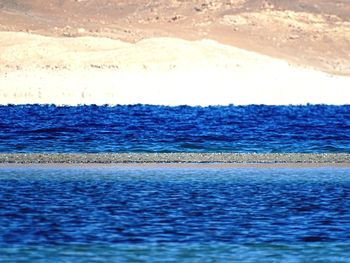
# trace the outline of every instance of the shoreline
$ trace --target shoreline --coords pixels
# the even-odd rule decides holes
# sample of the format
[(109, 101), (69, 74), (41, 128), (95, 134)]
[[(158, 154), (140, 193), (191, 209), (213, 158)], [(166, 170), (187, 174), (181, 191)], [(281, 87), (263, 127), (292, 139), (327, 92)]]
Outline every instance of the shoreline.
[(12, 163), (8, 164), (0, 163), (0, 169), (65, 169), (152, 169), (150, 170), (157, 169), (308, 169), (327, 168), (350, 169), (350, 162), (348, 163), (116, 163), (110, 164), (92, 163), (86, 164), (88, 163), (62, 163), (38, 164), (34, 163), (30, 164), (14, 164)]
[[(348, 104), (350, 77), (329, 74), (307, 67), (293, 65), (286, 61), (224, 44), (208, 39), (190, 41), (172, 37), (154, 37), (131, 43), (105, 38), (92, 37), (58, 38), (18, 32), (0, 32), (0, 40), (4, 42), (0, 54), (0, 98), (0, 105), (19, 104), (91, 105), (141, 104), (206, 106), (211, 105), (239, 105), (260, 104), (273, 105), (277, 103), (282, 105), (319, 104), (341, 105)], [(46, 47), (38, 50), (38, 46)]]
[(350, 154), (342, 153), (324, 153), (320, 154), (284, 153), (265, 154), (251, 153), (100, 153), (96, 154), (86, 153), (77, 154), (69, 153), (30, 153), (8, 154), (0, 154), (0, 168), (31, 167), (59, 167), (63, 168), (76, 167), (108, 167), (131, 168), (231, 168), (304, 168), (333, 167), (350, 168)]

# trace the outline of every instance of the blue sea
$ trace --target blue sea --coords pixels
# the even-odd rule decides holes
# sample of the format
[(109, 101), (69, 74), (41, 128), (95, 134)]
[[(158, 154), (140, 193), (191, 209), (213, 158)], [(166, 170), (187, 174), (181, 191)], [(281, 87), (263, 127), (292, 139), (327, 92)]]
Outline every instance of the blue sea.
[(350, 152), (350, 105), (344, 106), (311, 105), (303, 106), (227, 106), (195, 107), (185, 106), (173, 107), (144, 105), (122, 106), (90, 106), (68, 107), (25, 105), (23, 106), (0, 106), (0, 152), (88, 152), (92, 153), (101, 152), (234, 152), (245, 153), (252, 152), (265, 153), (294, 152), (313, 153)]
[[(93, 166), (87, 167), (22, 166), (20, 167), (0, 167), (0, 262), (350, 262), (350, 168), (233, 168), (229, 169), (207, 168), (143, 168), (101, 167)], [(142, 105), (124, 106), (96, 106), (60, 107), (49, 105), (0, 106), (0, 153), (65, 152), (89, 153), (108, 152), (205, 152), (276, 153), (288, 152), (311, 153), (350, 153), (350, 106), (307, 105), (303, 106), (269, 106), (259, 105), (245, 106), (177, 107)]]
[(350, 262), (350, 169), (342, 168), (292, 169), (183, 169), (92, 168), (74, 168), (33, 167), (29, 168), (8, 168), (0, 170), (0, 262), (239, 262)]

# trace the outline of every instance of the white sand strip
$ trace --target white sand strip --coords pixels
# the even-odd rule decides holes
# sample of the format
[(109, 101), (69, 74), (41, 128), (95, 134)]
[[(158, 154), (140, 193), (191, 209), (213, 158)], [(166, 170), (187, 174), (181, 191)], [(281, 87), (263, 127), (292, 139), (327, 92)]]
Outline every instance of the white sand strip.
[(194, 42), (170, 38), (158, 38), (143, 40), (135, 44), (126, 43), (112, 39), (87, 37), (81, 38), (54, 38), (22, 33), (0, 32), (1, 51), (0, 56), (0, 104), (23, 104), (30, 103), (66, 105), (91, 104), (121, 104), (196, 105), (221, 105), (234, 104), (238, 105), (255, 104), (279, 105), (296, 104), (350, 104), (350, 77), (342, 76), (335, 76), (309, 69), (293, 66), (283, 61), (208, 40)]

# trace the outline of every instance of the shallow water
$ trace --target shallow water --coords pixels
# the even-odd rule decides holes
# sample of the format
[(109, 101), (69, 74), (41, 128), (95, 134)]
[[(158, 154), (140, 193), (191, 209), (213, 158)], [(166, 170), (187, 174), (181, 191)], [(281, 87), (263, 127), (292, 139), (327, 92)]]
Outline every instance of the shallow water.
[(176, 107), (142, 105), (109, 107), (105, 106), (56, 107), (52, 106), (25, 105), (27, 106), (0, 106), (0, 152), (243, 152), (276, 153), (281, 152), (322, 153), (339, 152), (350, 153), (350, 106), (309, 105), (305, 106), (231, 106), (197, 107), (182, 106)]
[(207, 262), (240, 260), (246, 262), (298, 262), (302, 261), (321, 262), (348, 262), (350, 245), (350, 168), (266, 169), (189, 169), (83, 168), (27, 168), (0, 169), (0, 261), (10, 262), (23, 260), (77, 262), (94, 262), (114, 260), (120, 262), (150, 261), (167, 262)]
[(9, 248), (0, 248), (1, 258), (1, 262), (27, 262), (31, 261), (38, 262), (199, 262), (288, 262), (349, 262), (349, 257), (350, 243), (318, 243), (296, 244), (244, 244), (240, 245), (236, 244), (219, 243), (213, 244), (177, 244), (170, 243), (158, 244), (154, 243), (152, 244), (88, 245), (50, 246), (16, 246)]

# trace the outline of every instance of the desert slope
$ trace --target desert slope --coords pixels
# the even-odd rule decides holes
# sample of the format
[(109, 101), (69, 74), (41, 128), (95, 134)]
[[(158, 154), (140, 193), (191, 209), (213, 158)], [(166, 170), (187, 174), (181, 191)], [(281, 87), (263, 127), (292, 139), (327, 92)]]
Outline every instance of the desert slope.
[(156, 1), (136, 0), (132, 1), (122, 0), (0, 0), (0, 31), (17, 32), (28, 32), (47, 36), (72, 38), (81, 36), (104, 37), (135, 43), (143, 39), (158, 37), (167, 37), (191, 40), (212, 39), (221, 43), (256, 52), (276, 58), (282, 59), (298, 65), (310, 67), (336, 75), (350, 75), (350, 0), (224, 0), (166, 0)]
[(284, 61), (219, 43), (211, 40), (189, 41), (176, 38), (167, 38), (163, 37), (144, 39), (135, 43), (131, 43), (100, 37), (50, 37), (18, 32), (0, 32), (0, 42), (2, 49), (0, 55), (0, 105), (33, 103), (66, 105), (89, 104), (133, 104), (137, 103), (169, 105), (219, 105), (234, 104), (238, 105), (253, 104), (304, 104), (308, 103), (343, 104), (350, 104), (350, 77), (331, 75), (308, 68), (294, 66)]

